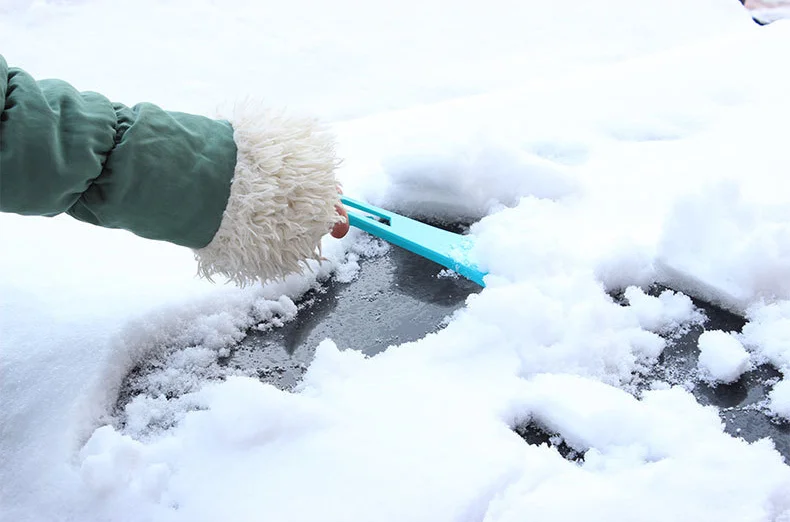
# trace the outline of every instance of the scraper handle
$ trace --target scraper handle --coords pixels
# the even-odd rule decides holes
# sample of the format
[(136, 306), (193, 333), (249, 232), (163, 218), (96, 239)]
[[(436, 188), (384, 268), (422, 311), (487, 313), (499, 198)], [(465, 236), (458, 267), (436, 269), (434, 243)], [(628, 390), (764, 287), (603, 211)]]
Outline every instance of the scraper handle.
[(433, 261), (458, 273), (480, 285), (485, 286), (483, 278), (486, 274), (469, 257), (474, 245), (474, 236), (457, 234), (440, 229), (383, 209), (344, 196), (340, 199), (347, 208), (350, 225)]

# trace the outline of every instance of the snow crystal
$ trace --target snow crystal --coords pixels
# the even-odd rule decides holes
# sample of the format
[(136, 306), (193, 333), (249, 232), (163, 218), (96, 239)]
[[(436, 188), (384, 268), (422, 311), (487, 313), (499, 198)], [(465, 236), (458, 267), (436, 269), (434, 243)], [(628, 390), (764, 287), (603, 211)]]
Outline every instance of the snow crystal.
[(456, 272), (452, 270), (448, 269), (441, 269), (437, 275), (437, 278), (443, 278), (456, 279), (460, 277), (460, 275)]

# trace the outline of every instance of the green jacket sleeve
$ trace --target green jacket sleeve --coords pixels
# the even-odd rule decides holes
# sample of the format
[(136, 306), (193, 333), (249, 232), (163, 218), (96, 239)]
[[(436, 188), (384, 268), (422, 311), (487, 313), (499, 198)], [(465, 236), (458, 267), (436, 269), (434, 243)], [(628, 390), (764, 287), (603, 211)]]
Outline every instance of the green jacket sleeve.
[(272, 279), (300, 270), (307, 259), (320, 259), (320, 240), (340, 219), (335, 207), (340, 204), (334, 172), (337, 164), (332, 137), (312, 120), (286, 117), (249, 104), (238, 106), (230, 121), (215, 120), (196, 115), (165, 111), (147, 102), (130, 107), (114, 103), (98, 93), (80, 92), (60, 80), (36, 81), (22, 69), (10, 68), (0, 55), (0, 211), (29, 215), (53, 216), (62, 213), (99, 226), (126, 229), (142, 237), (166, 241), (193, 248), (200, 273), (203, 277), (224, 276), (241, 285)]
[(125, 229), (146, 238), (162, 240), (194, 248), (207, 246), (219, 228), (230, 193), (237, 151), (230, 123), (194, 115), (165, 111), (147, 102), (130, 108), (95, 93), (81, 93), (65, 82), (58, 80), (36, 81), (23, 70), (11, 67), (0, 57), (0, 211), (29, 215), (53, 216), (65, 212), (80, 220), (105, 227)]

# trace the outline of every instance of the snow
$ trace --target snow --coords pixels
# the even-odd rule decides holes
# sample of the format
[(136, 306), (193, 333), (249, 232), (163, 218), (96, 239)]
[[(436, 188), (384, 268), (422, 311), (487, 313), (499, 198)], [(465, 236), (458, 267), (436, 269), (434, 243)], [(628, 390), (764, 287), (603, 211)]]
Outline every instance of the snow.
[[(530, 408), (538, 421), (557, 431), (576, 449), (589, 449), (581, 466), (574, 466), (563, 460), (563, 469), (547, 473), (549, 455), (540, 455), (539, 448), (531, 447), (526, 466), (529, 472), (515, 482), (494, 502), (486, 520), (509, 521), (529, 519), (576, 520), (774, 520), (785, 510), (788, 502), (781, 472), (760, 476), (761, 462), (773, 471), (771, 446), (764, 440), (752, 445), (748, 456), (743, 452), (744, 446), (735, 439), (720, 436), (720, 419), (713, 408), (702, 408), (685, 392), (679, 388), (645, 392), (641, 401), (615, 388), (570, 375), (542, 375), (531, 381), (528, 390)], [(766, 505), (753, 500), (759, 492), (773, 489), (778, 496)], [(736, 469), (750, 476), (749, 481), (739, 480), (729, 473)], [(711, 469), (720, 469), (721, 476), (710, 475)], [(566, 497), (569, 490), (573, 491), (572, 502)], [(715, 502), (703, 504), (705, 498)]]
[(769, 363), (786, 372), (790, 370), (790, 301), (785, 300), (772, 303), (757, 303), (748, 310), (747, 317), (749, 321), (745, 326), (742, 333), (743, 342), (755, 353), (755, 358), (758, 363)]
[[(387, 249), (357, 232), (322, 245), (327, 262), (282, 282), (240, 290), (197, 280), (190, 251), (69, 220), (0, 215), (0, 444), (0, 520), (528, 520), (789, 520), (790, 469), (767, 439), (750, 444), (725, 432), (715, 409), (701, 406), (687, 390), (656, 382), (643, 392), (639, 385), (673, 336), (704, 321), (689, 295), (721, 304), (749, 320), (742, 333), (706, 332), (701, 338), (701, 366), (718, 380), (735, 379), (745, 368), (769, 363), (784, 373), (765, 406), (778, 418), (790, 418), (790, 194), (784, 187), (790, 80), (783, 65), (790, 50), (790, 24), (782, 20), (759, 28), (737, 2), (711, 0), (516, 2), (449, 5), (438, 0), (385, 4), (368, 2), (138, 1), (16, 1), (0, 5), (0, 48), (9, 62), (42, 77), (60, 77), (123, 102), (152, 101), (173, 109), (213, 114), (217, 106), (250, 95), (331, 121), (344, 162), (339, 173), (346, 194), (392, 209), (450, 221), (472, 218), (479, 262), (489, 271), (486, 289), (470, 298), (441, 331), (368, 358), (326, 339), (296, 390), (284, 391), (258, 381), (254, 369), (229, 369), (217, 362), (252, 328), (269, 329), (300, 319), (299, 298), (331, 276), (349, 282), (364, 268), (359, 259)], [(112, 413), (124, 376), (141, 361), (155, 369), (138, 378), (120, 424)], [(527, 422), (551, 432), (553, 445), (528, 444), (512, 430)], [(575, 451), (576, 460), (562, 458), (560, 440)], [(653, 282), (671, 288), (653, 295)]]
[(750, 368), (750, 360), (748, 352), (737, 338), (730, 333), (717, 330), (703, 332), (700, 336), (698, 342), (700, 353), (698, 363), (698, 367), (702, 375), (702, 379), (714, 384), (719, 383), (729, 384), (739, 379), (741, 375)]
[[(787, 261), (790, 236), (788, 224), (789, 210), (786, 204), (778, 203), (748, 201), (744, 194), (749, 190), (748, 184), (724, 182), (709, 187), (706, 193), (687, 198), (677, 203), (667, 227), (667, 233), (661, 247), (663, 255), (670, 259), (673, 266), (670, 270), (693, 275), (688, 289), (694, 288), (695, 282), (709, 286), (710, 290), (700, 288), (698, 293), (735, 311), (743, 313), (750, 304), (762, 300), (775, 301), (790, 298), (790, 265)], [(759, 197), (772, 197), (767, 192)], [(694, 255), (695, 250), (703, 255)]]
[(630, 307), (637, 315), (640, 326), (649, 331), (667, 334), (680, 331), (684, 324), (700, 323), (704, 321), (704, 315), (697, 311), (689, 297), (666, 289), (657, 297), (650, 296), (638, 287), (628, 287), (624, 293)]
[(757, 303), (749, 309), (748, 314), (749, 322), (745, 325), (741, 337), (745, 345), (749, 347), (755, 362), (759, 364), (771, 364), (784, 373), (784, 380), (777, 384), (769, 395), (769, 409), (775, 414), (790, 420), (790, 411), (787, 407), (787, 391), (790, 380), (790, 301), (784, 300), (774, 303)]
[(790, 420), (790, 380), (784, 380), (774, 385), (774, 386), (769, 395), (771, 413), (784, 418)]

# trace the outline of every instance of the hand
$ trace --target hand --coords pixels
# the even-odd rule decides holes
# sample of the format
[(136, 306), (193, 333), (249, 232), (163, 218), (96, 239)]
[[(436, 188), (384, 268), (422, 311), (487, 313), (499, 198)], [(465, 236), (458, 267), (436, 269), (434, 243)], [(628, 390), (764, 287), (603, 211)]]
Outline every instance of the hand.
[[(331, 232), (331, 236), (338, 239), (343, 238), (348, 232), (350, 227), (349, 220), (347, 213), (343, 205), (341, 204), (335, 207), (339, 215), (343, 217), (344, 221), (335, 224)], [(342, 191), (338, 185), (338, 192), (342, 195)]]

